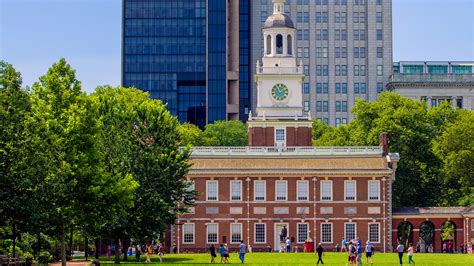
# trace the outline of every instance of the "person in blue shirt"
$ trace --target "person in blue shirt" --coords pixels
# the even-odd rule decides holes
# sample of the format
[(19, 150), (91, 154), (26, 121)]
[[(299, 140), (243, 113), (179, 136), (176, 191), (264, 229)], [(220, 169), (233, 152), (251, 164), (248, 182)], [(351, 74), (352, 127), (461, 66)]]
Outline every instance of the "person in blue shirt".
[(362, 257), (363, 249), (361, 240), (360, 240), (358, 236), (357, 239), (357, 259), (356, 257), (357, 265), (359, 266), (359, 265), (361, 266), (362, 264)]
[(342, 242), (341, 248), (341, 252), (347, 252), (347, 247), (346, 249), (347, 244), (345, 239), (343, 239)]
[(225, 263), (225, 249), (223, 245), (224, 244), (221, 244), (219, 250), (221, 258), (220, 264), (221, 263)]
[(239, 247), (239, 257), (241, 261), (242, 265), (245, 261), (245, 256), (247, 247), (242, 240), (241, 243)]

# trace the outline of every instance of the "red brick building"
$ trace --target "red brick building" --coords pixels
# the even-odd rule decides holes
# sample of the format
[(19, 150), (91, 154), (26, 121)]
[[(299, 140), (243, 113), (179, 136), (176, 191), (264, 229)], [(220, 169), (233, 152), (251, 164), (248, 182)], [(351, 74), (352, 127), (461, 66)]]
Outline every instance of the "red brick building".
[[(254, 115), (250, 113), (248, 121), (249, 147), (196, 147), (192, 149), (191, 161), (192, 167), (187, 177), (198, 193), (196, 204), (187, 214), (179, 216), (169, 233), (170, 244), (175, 242), (179, 252), (203, 252), (212, 244), (229, 243), (231, 247), (237, 247), (241, 240), (252, 246), (254, 251), (279, 250), (284, 238), (290, 238), (293, 246), (302, 251), (307, 239), (322, 244), (326, 250), (331, 250), (344, 239), (348, 241), (359, 237), (364, 243), (369, 239), (379, 252), (389, 252), (398, 240), (398, 234), (393, 231), (404, 218), (414, 219), (415, 239), (417, 227), (421, 222), (416, 215), (401, 212), (394, 216), (392, 209), (392, 190), (399, 154), (387, 152), (388, 142), (386, 134), (381, 135), (379, 147), (312, 147), (312, 122), (309, 110), (303, 103), (302, 90), (304, 66), (295, 59), (295, 28), (293, 22), (284, 12), (284, 0), (274, 0), (274, 14), (267, 19), (263, 28), (264, 52), (262, 63), (257, 62), (255, 80), (257, 87), (257, 104)], [(472, 210), (469, 216), (452, 215), (458, 228), (469, 229), (467, 225), (472, 219)], [(465, 241), (474, 234), (462, 231), (458, 235)], [(435, 222), (435, 230), (439, 229), (439, 223)], [(424, 220), (432, 217), (419, 216)], [(436, 250), (440, 247), (435, 240)]]

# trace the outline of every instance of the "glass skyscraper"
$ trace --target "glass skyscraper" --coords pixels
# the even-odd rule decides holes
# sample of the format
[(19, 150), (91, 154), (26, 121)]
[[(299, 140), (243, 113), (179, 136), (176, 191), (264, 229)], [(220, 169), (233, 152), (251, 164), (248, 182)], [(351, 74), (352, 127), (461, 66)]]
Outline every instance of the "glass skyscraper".
[[(230, 2), (219, 0), (123, 0), (122, 67), (122, 86), (133, 87), (149, 92), (152, 98), (159, 99), (168, 104), (168, 108), (172, 114), (179, 117), (180, 122), (190, 122), (202, 127), (206, 124), (219, 120), (246, 119), (250, 104), (249, 92), (250, 88), (248, 67), (249, 63), (249, 0)], [(243, 40), (239, 43), (239, 31)]]

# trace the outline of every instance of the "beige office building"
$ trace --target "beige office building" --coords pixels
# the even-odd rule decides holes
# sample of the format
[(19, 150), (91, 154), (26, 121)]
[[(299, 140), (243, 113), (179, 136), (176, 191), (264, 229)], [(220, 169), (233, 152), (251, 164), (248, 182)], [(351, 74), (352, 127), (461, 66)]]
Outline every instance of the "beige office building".
[(454, 107), (463, 108), (469, 110), (474, 110), (474, 62), (436, 62), (404, 61), (393, 64), (394, 73), (391, 77), (386, 89), (398, 93), (403, 96), (415, 100), (426, 100), (430, 106), (435, 106), (444, 101), (450, 101)]

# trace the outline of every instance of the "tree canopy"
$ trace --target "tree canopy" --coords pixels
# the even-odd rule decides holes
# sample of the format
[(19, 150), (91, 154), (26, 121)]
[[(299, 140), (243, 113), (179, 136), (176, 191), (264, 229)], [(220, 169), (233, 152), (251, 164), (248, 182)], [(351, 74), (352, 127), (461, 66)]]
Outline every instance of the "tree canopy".
[[(398, 165), (393, 191), (394, 206), (441, 206), (462, 204), (467, 205), (461, 199), (469, 198), (469, 189), (464, 188), (472, 188), (472, 179), (468, 178), (470, 169), (467, 164), (471, 163), (471, 168), (474, 163), (472, 159), (472, 148), (467, 145), (462, 150), (456, 150), (456, 145), (448, 146), (448, 138), (457, 138), (459, 133), (466, 144), (472, 143), (472, 123), (469, 127), (469, 117), (473, 116), (472, 112), (453, 108), (449, 102), (430, 109), (425, 102), (414, 101), (393, 93), (387, 92), (381, 94), (376, 102), (357, 101), (352, 110), (356, 117), (348, 125), (335, 128), (323, 125), (321, 121), (315, 121), (313, 128), (313, 144), (320, 146), (365, 145), (378, 145), (378, 136), (383, 132), (388, 132), (389, 147), (390, 151), (400, 153), (401, 159)], [(452, 171), (457, 167), (448, 167), (451, 162), (460, 163), (456, 176)], [(447, 155), (447, 153), (454, 157), (451, 161)], [(457, 180), (454, 185), (448, 183)], [(442, 176), (449, 176), (454, 178), (446, 178)]]

